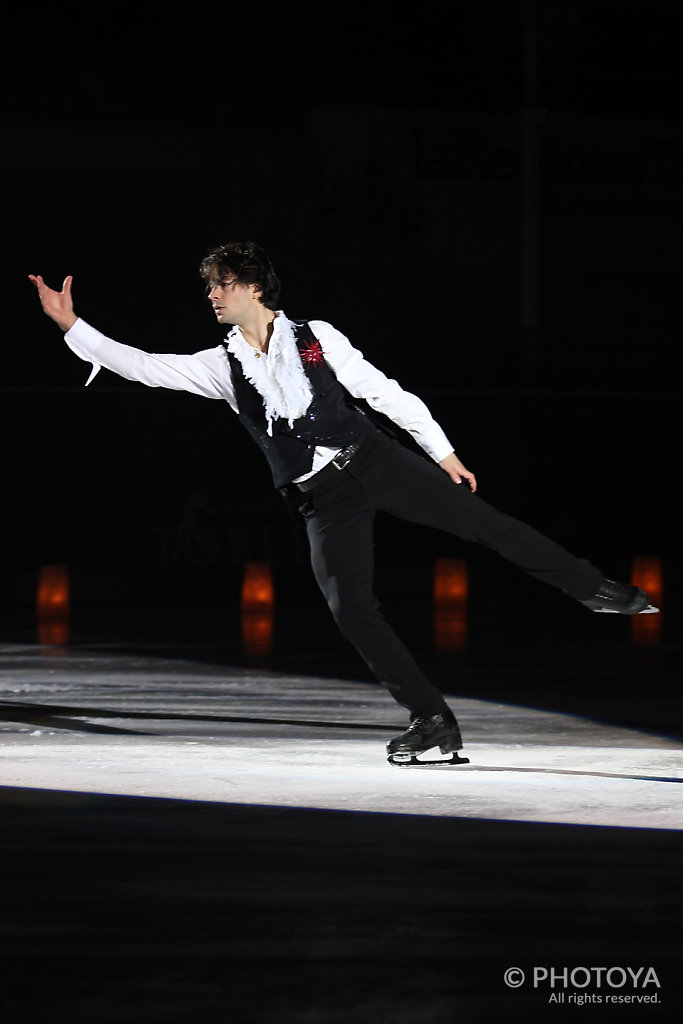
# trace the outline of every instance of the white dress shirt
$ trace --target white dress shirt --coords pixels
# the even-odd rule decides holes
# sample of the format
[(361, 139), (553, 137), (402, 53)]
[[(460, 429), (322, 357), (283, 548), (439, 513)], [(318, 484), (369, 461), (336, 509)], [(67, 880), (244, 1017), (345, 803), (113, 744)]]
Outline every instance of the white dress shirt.
[[(102, 366), (123, 377), (150, 386), (181, 390), (211, 398), (226, 400), (234, 411), (238, 411), (228, 357), (223, 345), (190, 354), (153, 354), (122, 344), (107, 337), (79, 318), (65, 335), (66, 344), (80, 358), (92, 364), (92, 371), (86, 383), (90, 384)], [(308, 322), (322, 349), (325, 360), (341, 383), (354, 397), (364, 399), (371, 408), (385, 415), (408, 433), (438, 463), (453, 451), (453, 446), (422, 400), (408, 392), (365, 359), (343, 334), (327, 322), (314, 320)], [(282, 359), (282, 351), (294, 343), (293, 323), (280, 311), (276, 316), (267, 354), (260, 353), (247, 344), (238, 327), (233, 327), (226, 339), (228, 346), (239, 359), (247, 376), (262, 396), (267, 416), (287, 413), (288, 379), (282, 379), (278, 365)], [(336, 449), (316, 448), (311, 475), (320, 470), (336, 453)], [(289, 412), (295, 417), (305, 411), (306, 399), (293, 394)], [(245, 364), (253, 352), (254, 376)]]

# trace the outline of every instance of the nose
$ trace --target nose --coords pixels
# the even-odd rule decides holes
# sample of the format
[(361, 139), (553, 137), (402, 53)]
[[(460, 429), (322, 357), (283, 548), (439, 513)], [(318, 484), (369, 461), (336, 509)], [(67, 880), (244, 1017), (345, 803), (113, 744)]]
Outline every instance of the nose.
[(213, 285), (208, 293), (208, 300), (212, 300), (214, 296), (214, 294), (217, 288), (217, 285)]

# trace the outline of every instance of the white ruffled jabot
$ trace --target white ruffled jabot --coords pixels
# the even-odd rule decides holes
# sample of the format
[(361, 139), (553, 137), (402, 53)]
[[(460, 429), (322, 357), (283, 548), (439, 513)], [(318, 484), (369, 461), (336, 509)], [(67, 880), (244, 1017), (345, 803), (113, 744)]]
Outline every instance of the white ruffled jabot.
[(226, 340), (229, 349), (240, 362), (245, 376), (263, 398), (268, 434), (272, 436), (272, 422), (279, 417), (287, 419), (289, 426), (307, 410), (312, 398), (312, 386), (306, 374), (297, 345), (293, 325), (282, 312), (277, 312), (267, 354), (260, 353), (246, 341), (237, 327), (233, 328)]

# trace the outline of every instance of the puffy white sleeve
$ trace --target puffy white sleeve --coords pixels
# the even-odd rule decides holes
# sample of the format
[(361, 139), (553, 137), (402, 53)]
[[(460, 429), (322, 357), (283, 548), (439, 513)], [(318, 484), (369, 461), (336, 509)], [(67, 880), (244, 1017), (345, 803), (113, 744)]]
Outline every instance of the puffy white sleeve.
[(344, 335), (328, 323), (321, 321), (310, 321), (310, 328), (319, 341), (327, 362), (341, 383), (355, 397), (365, 399), (371, 408), (383, 414), (411, 434), (416, 442), (438, 463), (453, 451), (453, 447), (441, 427), (434, 419), (425, 403), (415, 395), (402, 389), (397, 381), (389, 378), (365, 358), (360, 350), (354, 347)]
[(233, 409), (237, 408), (227, 354), (222, 346), (187, 355), (179, 354), (151, 354), (136, 348), (122, 344), (107, 337), (79, 318), (64, 337), (69, 348), (80, 358), (92, 364), (92, 371), (86, 383), (90, 384), (102, 366), (126, 379), (139, 382), (151, 387), (162, 387), (174, 390), (180, 390), (210, 398), (227, 400)]

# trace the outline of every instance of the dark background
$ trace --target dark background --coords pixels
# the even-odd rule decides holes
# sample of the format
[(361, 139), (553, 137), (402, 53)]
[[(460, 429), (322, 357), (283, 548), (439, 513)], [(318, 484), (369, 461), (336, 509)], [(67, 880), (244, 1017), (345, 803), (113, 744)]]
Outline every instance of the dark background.
[[(241, 662), (239, 591), (245, 560), (270, 559), (277, 583), (274, 668), (364, 679), (368, 672), (336, 632), (308, 573), (304, 540), (272, 488), (266, 465), (225, 404), (129, 384), (102, 370), (94, 385), (40, 309), (28, 273), (42, 273), (53, 286), (72, 273), (77, 312), (113, 338), (153, 351), (192, 352), (220, 341), (196, 268), (216, 242), (252, 238), (269, 249), (282, 280), (287, 315), (330, 320), (380, 367), (426, 400), (487, 497), (623, 579), (637, 555), (661, 555), (665, 576), (663, 628), (657, 644), (638, 647), (623, 616), (597, 616), (459, 541), (385, 520), (377, 535), (378, 585), (401, 629), (438, 683), (448, 692), (590, 715), (681, 736), (679, 615), (680, 261), (683, 167), (680, 110), (681, 3), (656, 0), (517, 0), (303, 5), (100, 3), (6, 7), (0, 27), (3, 191), (2, 530), (0, 597), (2, 640), (35, 642), (35, 586), (41, 565), (66, 564), (71, 580), (70, 644), (123, 647)], [(509, 964), (655, 964), (665, 985), (659, 1019), (678, 1019), (680, 832), (477, 821), (458, 817), (456, 776), (453, 817), (350, 814), (2, 789), (5, 974), (11, 1020), (35, 1021), (33, 1001), (44, 1001), (49, 1019), (76, 1021), (422, 1021), (433, 1024), (534, 1017), (499, 980)], [(465, 554), (469, 564), (468, 648), (441, 654), (432, 648), (432, 559)]]
[[(427, 401), (465, 463), (477, 472), (482, 496), (539, 527), (614, 575), (627, 576), (636, 554), (663, 556), (670, 602), (677, 564), (680, 304), (678, 283), (683, 167), (679, 97), (680, 3), (465, 1), (400, 11), (392, 3), (262, 7), (213, 4), (173, 11), (161, 3), (39, 6), (5, 16), (2, 50), (6, 312), (2, 386), (4, 561), (2, 600), (10, 615), (31, 605), (40, 565), (69, 565), (74, 607), (232, 600), (246, 559), (272, 559), (281, 593), (295, 601), (310, 597), (303, 542), (272, 489), (267, 467), (225, 405), (183, 394), (146, 390), (103, 371), (89, 390), (83, 387), (89, 368), (61, 345), (57, 328), (42, 315), (27, 273), (41, 273), (55, 286), (72, 273), (77, 313), (114, 338), (153, 351), (193, 351), (219, 342), (196, 269), (207, 248), (227, 239), (253, 238), (268, 248), (283, 282), (283, 307), (290, 316), (329, 319), (373, 361)], [(493, 572), (486, 555), (464, 550), (457, 541), (385, 522), (378, 538), (378, 564), (407, 567), (394, 595), (416, 596), (421, 568), (438, 555), (464, 555)], [(500, 567), (499, 587), (515, 586)]]

